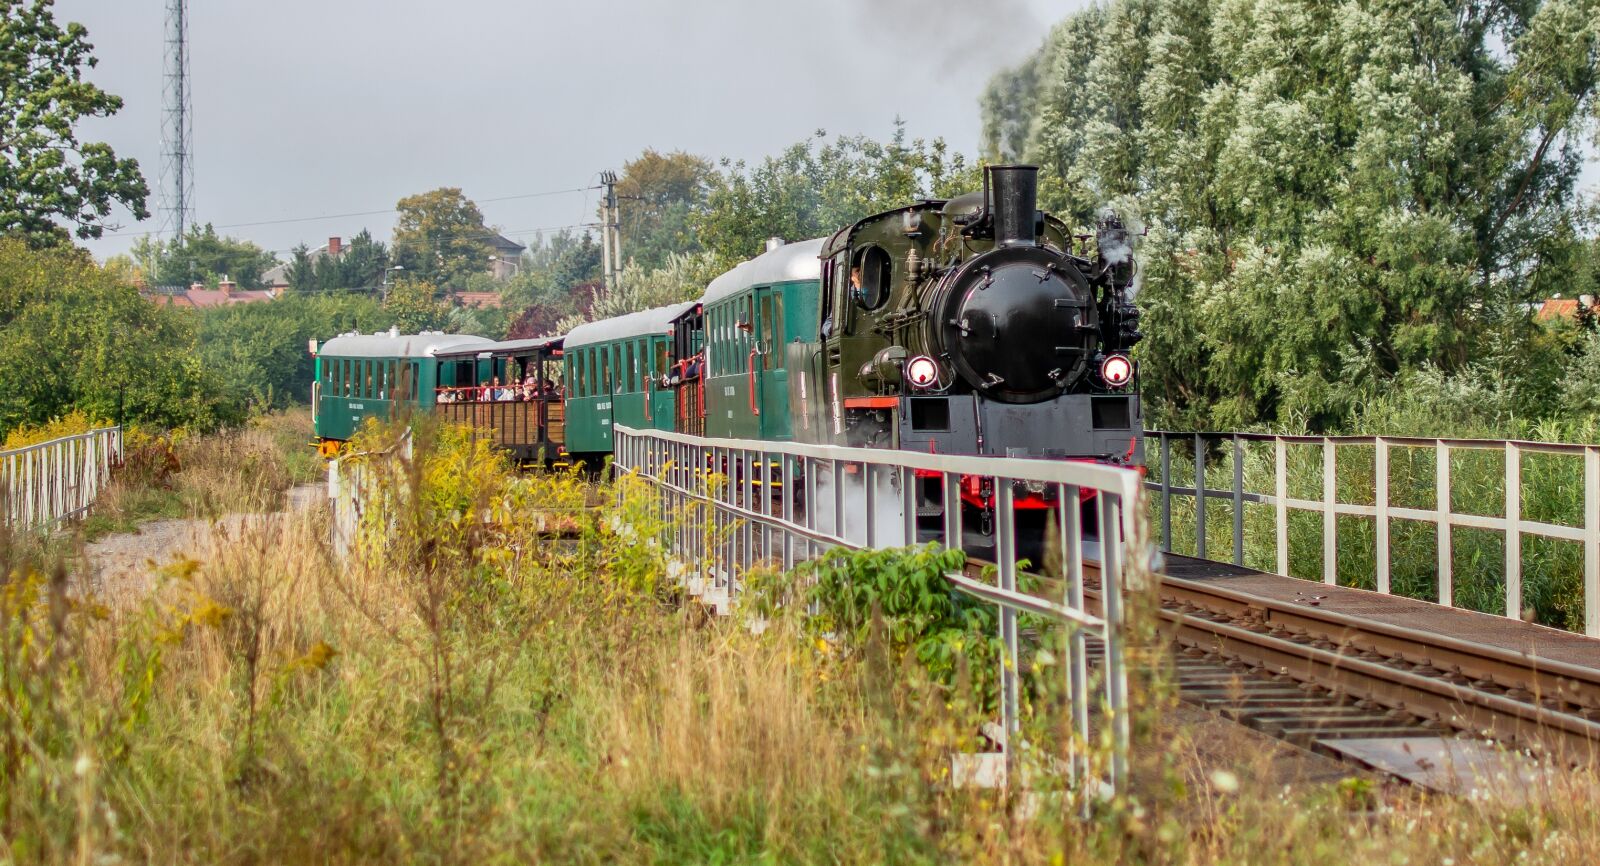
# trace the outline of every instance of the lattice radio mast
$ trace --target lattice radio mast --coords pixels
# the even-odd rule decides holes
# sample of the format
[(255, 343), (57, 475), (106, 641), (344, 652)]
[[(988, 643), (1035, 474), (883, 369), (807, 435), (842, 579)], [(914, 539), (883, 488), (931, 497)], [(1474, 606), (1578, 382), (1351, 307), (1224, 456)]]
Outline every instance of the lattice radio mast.
[(189, 49), (187, 31), (187, 0), (167, 0), (167, 26), (164, 84), (163, 162), (162, 197), (163, 229), (175, 243), (181, 244), (186, 231), (193, 221), (193, 155)]

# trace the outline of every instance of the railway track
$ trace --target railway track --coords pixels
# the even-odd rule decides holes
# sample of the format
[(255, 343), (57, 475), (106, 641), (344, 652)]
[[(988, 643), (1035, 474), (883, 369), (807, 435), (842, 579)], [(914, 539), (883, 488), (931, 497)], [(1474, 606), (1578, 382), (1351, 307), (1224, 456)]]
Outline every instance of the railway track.
[[(1589, 763), (1600, 748), (1600, 671), (1473, 641), (1319, 609), (1311, 582), (1304, 602), (1291, 603), (1231, 589), (1216, 582), (1159, 574), (1160, 627), (1176, 648), (1175, 670), (1180, 697), (1234, 721), (1311, 750), (1351, 761), (1338, 741), (1452, 737), (1488, 740), (1570, 764)], [(1169, 554), (1166, 572), (1195, 574), (1231, 567)], [(1100, 592), (1098, 568), (1085, 562), (1085, 595), (1097, 607)], [(969, 568), (979, 572), (986, 563), (972, 562)]]

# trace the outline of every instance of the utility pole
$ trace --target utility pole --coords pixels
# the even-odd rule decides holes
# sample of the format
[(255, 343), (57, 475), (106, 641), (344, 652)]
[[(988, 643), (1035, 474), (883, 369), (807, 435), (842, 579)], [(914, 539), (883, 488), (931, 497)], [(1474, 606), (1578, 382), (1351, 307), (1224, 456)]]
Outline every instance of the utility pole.
[(167, 0), (167, 28), (164, 85), (164, 99), (162, 211), (164, 211), (164, 228), (170, 230), (174, 246), (180, 246), (193, 217), (193, 155), (190, 74), (187, 28), (187, 0)]
[(605, 188), (602, 223), (603, 282), (607, 291), (615, 291), (619, 286), (622, 269), (620, 225), (620, 214), (615, 187), (619, 179), (614, 171), (607, 170), (601, 173), (601, 180)]

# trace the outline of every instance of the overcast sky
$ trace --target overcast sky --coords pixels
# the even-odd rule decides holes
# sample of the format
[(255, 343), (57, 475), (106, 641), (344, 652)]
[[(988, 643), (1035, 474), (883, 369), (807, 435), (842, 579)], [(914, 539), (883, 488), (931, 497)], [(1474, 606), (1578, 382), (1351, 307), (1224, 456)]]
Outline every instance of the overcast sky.
[[(943, 137), (962, 153), (976, 154), (980, 123), (977, 99), (991, 74), (1038, 47), (1050, 26), (1088, 0), (271, 0), (199, 0), (190, 5), (196, 217), (283, 255), (297, 243), (317, 244), (367, 228), (387, 238), (393, 214), (240, 225), (390, 209), (405, 194), (456, 185), (481, 204), (489, 223), (525, 243), (539, 230), (593, 220), (593, 192), (486, 201), (586, 186), (647, 147), (755, 160), (819, 130), (886, 137), (897, 114), (914, 137)], [(126, 100), (121, 114), (83, 124), (84, 139), (109, 141), (120, 156), (137, 157), (152, 187), (151, 212), (159, 206), (165, 0), (57, 0), (57, 17), (85, 24), (100, 62), (90, 80)], [(159, 212), (143, 224), (120, 212), (120, 227), (90, 247), (100, 257), (125, 251), (140, 234), (159, 228)]]

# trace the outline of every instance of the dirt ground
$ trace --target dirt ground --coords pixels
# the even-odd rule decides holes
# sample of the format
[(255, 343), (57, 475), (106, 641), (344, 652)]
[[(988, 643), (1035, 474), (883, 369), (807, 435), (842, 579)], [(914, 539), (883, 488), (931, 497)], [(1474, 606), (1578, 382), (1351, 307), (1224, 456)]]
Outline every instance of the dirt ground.
[(291, 489), (285, 493), (285, 511), (269, 514), (233, 514), (217, 519), (173, 519), (152, 521), (141, 525), (137, 532), (113, 534), (85, 546), (83, 566), (79, 572), (86, 577), (87, 588), (103, 601), (112, 602), (140, 599), (147, 593), (159, 568), (186, 554), (191, 554), (205, 547), (212, 536), (219, 532), (236, 533), (240, 527), (258, 522), (282, 519), (285, 515), (298, 514), (323, 502), (327, 492), (324, 484), (306, 484)]

